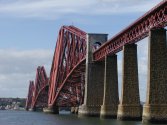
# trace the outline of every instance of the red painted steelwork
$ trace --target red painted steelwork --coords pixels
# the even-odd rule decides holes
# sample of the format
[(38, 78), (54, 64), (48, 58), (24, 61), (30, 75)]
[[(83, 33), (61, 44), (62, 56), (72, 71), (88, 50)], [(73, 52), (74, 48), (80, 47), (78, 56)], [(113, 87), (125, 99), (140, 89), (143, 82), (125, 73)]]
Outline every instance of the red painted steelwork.
[(31, 107), (33, 95), (34, 87), (35, 89), (34, 82), (35, 81), (30, 81), (29, 87), (28, 94), (26, 101), (26, 108), (25, 106), (26, 110), (29, 110)]
[[(64, 26), (60, 29), (56, 45), (50, 73), (49, 88), (49, 94), (48, 105), (49, 107), (60, 106), (77, 106), (81, 105), (83, 101), (84, 91), (84, 80), (85, 66), (86, 44), (86, 33), (77, 28), (73, 26)], [(163, 0), (163, 1), (144, 15), (119, 33), (109, 40), (93, 53), (93, 57), (94, 61), (98, 61), (103, 60), (105, 56), (113, 54), (121, 50), (125, 44), (129, 44), (134, 43), (148, 36), (149, 30), (155, 28), (161, 28), (167, 26), (167, 16), (166, 18), (167, 10), (167, 0)], [(43, 87), (45, 82), (40, 82), (37, 78), (39, 78), (38, 69), (35, 83), (35, 91), (33, 101), (33, 108), (37, 100), (38, 96), (40, 99), (45, 98), (38, 95), (42, 90), (46, 90)], [(47, 80), (43, 78), (43, 81)], [(40, 94), (44, 96), (46, 95)]]
[[(66, 78), (63, 82), (59, 89), (58, 88), (57, 94), (54, 101), (54, 102), (58, 103), (55, 105), (60, 106), (68, 106), (66, 107), (78, 106), (83, 103), (84, 93), (83, 95), (84, 91), (84, 76), (83, 76), (85, 72), (85, 58), (75, 66), (70, 72)], [(70, 89), (71, 87), (72, 91)], [(57, 102), (56, 100), (57, 98)]]
[(33, 96), (31, 108), (33, 109), (38, 108), (42, 108), (47, 107), (48, 103), (48, 78), (46, 74), (45, 70), (43, 66), (38, 66), (36, 73), (35, 86), (35, 88), (33, 92)]
[[(77, 28), (73, 26), (62, 26), (60, 30), (56, 45), (55, 51), (52, 63), (52, 69), (51, 67), (49, 86), (50, 84), (49, 97), (49, 102), (48, 100), (49, 106), (57, 105), (56, 106), (60, 105), (61, 106), (66, 106), (70, 104), (77, 104), (77, 99), (72, 97), (73, 93), (74, 93), (79, 96), (80, 92), (81, 91), (76, 91), (72, 92), (67, 89), (63, 86), (69, 85), (76, 84), (76, 86), (80, 86), (81, 82), (80, 80), (82, 72), (86, 69), (85, 68), (83, 69), (84, 66), (81, 66), (86, 54), (86, 33)], [(79, 72), (71, 72), (75, 69), (79, 70), (77, 71)], [(68, 104), (63, 103), (68, 99)], [(74, 79), (76, 75), (80, 74), (79, 75), (78, 77)], [(65, 95), (70, 95), (70, 96), (66, 98)]]
[(93, 53), (93, 57), (94, 61), (96, 61), (103, 60), (106, 55), (110, 55), (115, 53), (121, 50), (125, 44), (129, 44), (134, 43), (148, 36), (148, 33), (150, 29), (157, 28), (161, 28), (166, 26), (167, 24), (167, 15), (166, 17), (167, 11), (167, 0), (163, 0), (162, 2), (152, 9), (145, 14), (129, 26), (123, 30), (119, 33), (109, 40), (97, 50)]

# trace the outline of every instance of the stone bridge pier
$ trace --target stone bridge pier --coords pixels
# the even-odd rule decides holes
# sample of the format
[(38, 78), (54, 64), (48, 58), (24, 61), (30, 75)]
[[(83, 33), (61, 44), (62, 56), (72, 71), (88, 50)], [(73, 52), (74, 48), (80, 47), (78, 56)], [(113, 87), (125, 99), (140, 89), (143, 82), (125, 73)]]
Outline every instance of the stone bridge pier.
[(149, 36), (148, 63), (148, 68), (147, 93), (146, 102), (143, 109), (143, 122), (158, 122), (167, 123), (167, 47), (166, 34), (166, 30), (162, 28), (160, 29), (154, 29), (149, 32)]
[(158, 29), (153, 29), (149, 32), (148, 67), (148, 73), (146, 102), (142, 109), (140, 102), (139, 90), (138, 69), (137, 50), (137, 46), (135, 43), (129, 44), (124, 45), (123, 50), (123, 68), (122, 83), (121, 98), (119, 102), (118, 89), (118, 83), (117, 60), (117, 55), (115, 54), (108, 56), (106, 56), (104, 61), (98, 62), (93, 62), (92, 53), (92, 47), (95, 42), (103, 42), (107, 41), (107, 34), (88, 34), (87, 39), (86, 69), (85, 78), (85, 90), (84, 103), (79, 108), (78, 112), (79, 116), (98, 116), (105, 117), (116, 118), (120, 120), (143, 120), (143, 122), (158, 122), (167, 123), (167, 51), (166, 30), (162, 28)]
[(110, 56), (106, 56), (105, 58), (105, 62), (104, 79), (104, 90), (103, 101), (103, 105), (101, 107), (101, 112), (100, 114), (101, 118), (116, 118), (117, 114), (119, 100), (118, 89), (118, 80), (117, 63), (117, 55), (113, 54), (115, 55)]
[(84, 103), (79, 108), (78, 115), (81, 116), (99, 116), (100, 114), (101, 104), (102, 106), (103, 100), (103, 93), (104, 83), (103, 85), (104, 79), (104, 62), (93, 62), (92, 57), (93, 54), (92, 50), (93, 52), (92, 46), (93, 48), (94, 43), (102, 43), (106, 41), (107, 41), (107, 34), (88, 34), (87, 37), (87, 48), (86, 61), (86, 65), (85, 82), (85, 88)]
[(128, 44), (123, 47), (123, 70), (122, 87), (122, 91), (120, 103), (118, 107), (118, 111), (117, 118), (121, 120), (141, 120), (142, 113), (142, 109), (140, 103), (139, 92), (138, 71), (137, 54), (137, 45), (135, 44)]

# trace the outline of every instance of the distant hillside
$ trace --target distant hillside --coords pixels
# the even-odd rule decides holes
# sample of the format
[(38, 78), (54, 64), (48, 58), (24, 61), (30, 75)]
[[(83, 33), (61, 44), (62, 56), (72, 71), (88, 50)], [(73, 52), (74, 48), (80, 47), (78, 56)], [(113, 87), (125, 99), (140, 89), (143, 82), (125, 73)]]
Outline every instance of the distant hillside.
[(26, 101), (26, 99), (24, 98), (0, 98), (0, 106), (2, 106), (13, 105), (11, 104), (15, 102), (19, 103), (19, 107), (25, 107)]

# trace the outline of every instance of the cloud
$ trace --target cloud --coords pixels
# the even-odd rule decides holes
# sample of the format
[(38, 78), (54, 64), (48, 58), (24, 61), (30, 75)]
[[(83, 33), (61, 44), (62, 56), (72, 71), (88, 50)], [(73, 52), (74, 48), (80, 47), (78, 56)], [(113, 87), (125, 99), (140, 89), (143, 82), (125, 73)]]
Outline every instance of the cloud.
[(0, 58), (1, 56), (0, 65), (0, 95), (4, 97), (26, 97), (27, 95), (28, 88), (29, 84), (29, 80), (34, 80), (35, 78), (37, 65), (38, 66), (44, 65), (48, 76), (49, 76), (52, 61), (53, 53), (53, 52), (49, 50), (9, 50), (5, 50), (1, 49), (0, 52)]
[(82, 0), (75, 0), (71, 1), (61, 0), (34, 0), (36, 1), (28, 0), (23, 1), (21, 0), (17, 0), (14, 2), (10, 3), (10, 2), (7, 4), (1, 4), (0, 7), (0, 12), (18, 16), (21, 17), (39, 17), (50, 18), (54, 17), (55, 18), (60, 17), (63, 13), (63, 15), (65, 14), (74, 13), (78, 13), (78, 10), (86, 9), (87, 6), (91, 5), (92, 2), (91, 2), (87, 0), (86, 1)]
[(33, 18), (53, 19), (65, 17), (65, 16), (70, 14), (73, 15), (77, 14), (80, 15), (107, 15), (123, 13), (124, 13), (144, 12), (155, 6), (158, 2), (159, 4), (159, 0), (139, 0), (141, 1), (135, 0), (23, 0), (8, 0), (5, 2), (0, 2), (0, 13), (4, 14), (8, 16), (26, 17)]

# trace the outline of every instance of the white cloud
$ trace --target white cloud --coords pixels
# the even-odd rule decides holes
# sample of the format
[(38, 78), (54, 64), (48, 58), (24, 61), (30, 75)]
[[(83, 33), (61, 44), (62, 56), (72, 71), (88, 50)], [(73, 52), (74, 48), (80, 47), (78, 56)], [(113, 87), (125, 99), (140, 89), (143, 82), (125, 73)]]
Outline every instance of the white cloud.
[(52, 61), (53, 53), (53, 52), (49, 50), (6, 50), (2, 50), (1, 48), (0, 53), (0, 59), (1, 57), (0, 64), (0, 96), (7, 97), (26, 97), (27, 95), (29, 80), (34, 80), (35, 78), (37, 65), (38, 66), (44, 65), (48, 76), (49, 76)]
[(38, 18), (51, 19), (60, 18), (70, 14), (89, 15), (93, 15), (91, 14), (100, 15), (98, 14), (108, 15), (122, 13), (144, 12), (148, 10), (154, 6), (158, 3), (159, 3), (159, 0), (139, 0), (90, 0), (23, 0), (25, 1), (19, 0), (8, 0), (8, 2), (0, 2), (0, 13), (10, 16), (29, 17), (34, 18), (34, 17)]

